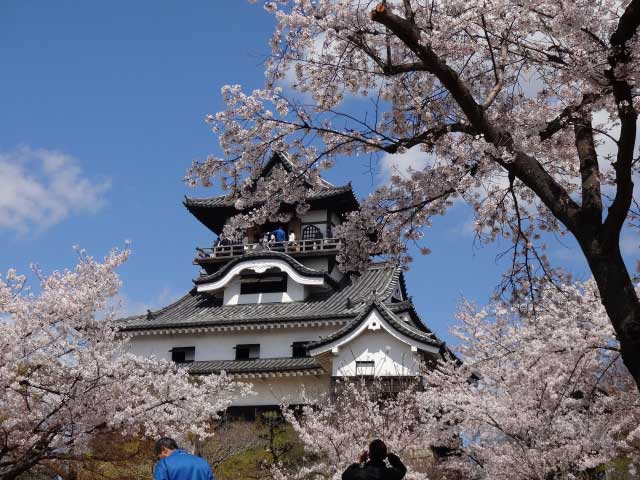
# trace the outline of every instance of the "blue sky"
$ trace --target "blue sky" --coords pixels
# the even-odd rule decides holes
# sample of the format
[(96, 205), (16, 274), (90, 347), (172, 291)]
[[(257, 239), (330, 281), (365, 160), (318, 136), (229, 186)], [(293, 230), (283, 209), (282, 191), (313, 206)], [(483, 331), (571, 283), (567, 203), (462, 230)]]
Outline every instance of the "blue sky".
[[(75, 260), (71, 245), (78, 244), (97, 257), (132, 239), (133, 256), (121, 270), (124, 285), (121, 299), (127, 313), (160, 307), (189, 290), (197, 269), (191, 264), (196, 246), (209, 246), (213, 236), (182, 207), (182, 196), (207, 196), (215, 191), (189, 189), (181, 180), (191, 161), (218, 151), (217, 140), (202, 120), (222, 107), (219, 92), (224, 83), (238, 83), (250, 89), (263, 86), (262, 61), (268, 52), (266, 43), (273, 26), (273, 18), (259, 6), (240, 0), (192, 0), (188, 2), (162, 1), (59, 2), (6, 0), (0, 4), (0, 269), (5, 272), (10, 266), (24, 272), (35, 261), (46, 271), (72, 266)], [(426, 237), (433, 254), (417, 258), (408, 274), (408, 289), (427, 324), (446, 340), (457, 302), (464, 296), (484, 302), (493, 291), (505, 265), (496, 263), (496, 255), (508, 245), (474, 246), (467, 210), (458, 206), (449, 216), (437, 219)], [(352, 180), (359, 196), (364, 196), (381, 177), (369, 174), (367, 160), (356, 159), (330, 173), (329, 180), (339, 184)], [(550, 246), (552, 256), (584, 279), (587, 271), (580, 254), (569, 240)]]

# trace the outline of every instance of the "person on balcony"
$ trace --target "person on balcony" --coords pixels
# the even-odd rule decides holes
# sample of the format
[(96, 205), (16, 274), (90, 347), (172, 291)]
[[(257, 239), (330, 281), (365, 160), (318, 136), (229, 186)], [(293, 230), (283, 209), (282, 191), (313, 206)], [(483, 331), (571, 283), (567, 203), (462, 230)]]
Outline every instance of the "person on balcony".
[(288, 250), (292, 251), (296, 250), (295, 234), (293, 231), (289, 233), (288, 244)]
[(275, 244), (275, 248), (274, 249), (278, 251), (283, 251), (284, 249), (284, 243), (286, 239), (286, 233), (279, 224), (277, 228), (277, 229), (272, 232), (272, 234), (274, 237)]
[(269, 244), (270, 232), (266, 231), (259, 237), (260, 239), (260, 250), (269, 250)]

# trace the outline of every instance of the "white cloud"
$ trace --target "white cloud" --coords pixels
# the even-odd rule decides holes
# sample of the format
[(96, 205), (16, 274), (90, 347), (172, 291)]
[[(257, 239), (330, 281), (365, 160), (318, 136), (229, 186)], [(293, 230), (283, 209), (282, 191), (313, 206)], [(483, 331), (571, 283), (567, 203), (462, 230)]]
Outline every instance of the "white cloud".
[(14, 230), (20, 233), (26, 233), (31, 230), (44, 230), (62, 221), (73, 214), (94, 213), (104, 205), (104, 194), (111, 184), (108, 180), (94, 181), (86, 177), (78, 161), (71, 156), (57, 151), (20, 147), (12, 151), (0, 153), (0, 229)]
[(380, 162), (381, 170), (380, 174), (382, 182), (386, 183), (392, 175), (397, 175), (405, 177), (409, 175), (411, 170), (417, 171), (422, 170), (426, 167), (435, 163), (435, 155), (421, 151), (420, 146), (415, 146), (403, 153), (399, 154), (384, 154)]

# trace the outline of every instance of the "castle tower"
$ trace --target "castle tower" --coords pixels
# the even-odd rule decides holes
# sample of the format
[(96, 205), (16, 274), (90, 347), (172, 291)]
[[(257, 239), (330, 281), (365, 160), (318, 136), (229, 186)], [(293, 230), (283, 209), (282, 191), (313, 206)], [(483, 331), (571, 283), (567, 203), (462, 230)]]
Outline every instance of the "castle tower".
[[(186, 295), (162, 309), (120, 320), (122, 333), (131, 336), (131, 348), (135, 353), (169, 359), (187, 366), (193, 375), (204, 375), (223, 371), (239, 380), (251, 382), (257, 395), (237, 400), (233, 407), (270, 408), (284, 401), (294, 404), (302, 402), (301, 392), (314, 396), (328, 393), (336, 379), (379, 376), (392, 385), (417, 376), (421, 367), (442, 355), (445, 346), (421, 321), (407, 293), (402, 270), (396, 266), (374, 262), (362, 273), (341, 273), (336, 261), (341, 241), (332, 234), (347, 214), (359, 207), (350, 185), (336, 187), (323, 180), (308, 200), (311, 209), (301, 215), (294, 215), (287, 224), (270, 224), (244, 232), (243, 241), (229, 242), (219, 238), (228, 219), (239, 212), (225, 196), (184, 200), (187, 210), (220, 239), (212, 247), (197, 247), (194, 262), (201, 270)], [(260, 173), (266, 176), (276, 165), (289, 171), (297, 168), (284, 154), (275, 154)]]

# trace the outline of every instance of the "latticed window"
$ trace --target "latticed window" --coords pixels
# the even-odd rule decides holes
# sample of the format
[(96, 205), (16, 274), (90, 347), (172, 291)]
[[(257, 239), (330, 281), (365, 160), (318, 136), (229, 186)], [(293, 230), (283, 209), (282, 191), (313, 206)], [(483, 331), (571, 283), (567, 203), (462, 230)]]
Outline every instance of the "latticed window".
[(304, 228), (302, 232), (302, 240), (310, 240), (315, 239), (322, 238), (322, 233), (320, 229), (316, 226), (314, 225), (309, 225), (305, 227)]

